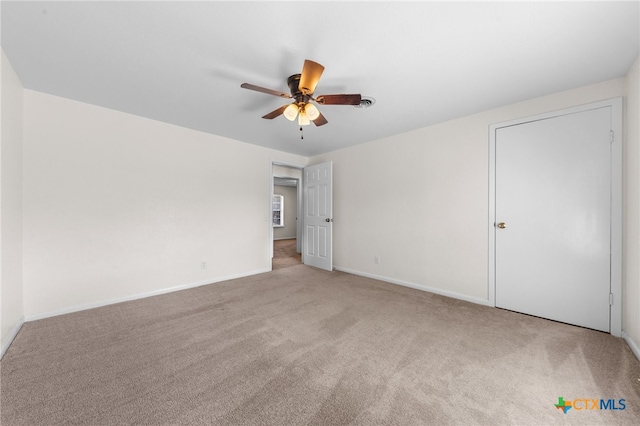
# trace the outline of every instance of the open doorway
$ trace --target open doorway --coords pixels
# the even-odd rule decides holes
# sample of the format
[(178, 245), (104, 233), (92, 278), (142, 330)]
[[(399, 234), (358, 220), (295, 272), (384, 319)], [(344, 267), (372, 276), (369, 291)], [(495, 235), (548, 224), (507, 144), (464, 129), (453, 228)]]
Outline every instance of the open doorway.
[(302, 263), (301, 250), (302, 246), (301, 237), (301, 224), (298, 219), (301, 203), (301, 191), (302, 169), (273, 163), (272, 218), (272, 270), (298, 265)]

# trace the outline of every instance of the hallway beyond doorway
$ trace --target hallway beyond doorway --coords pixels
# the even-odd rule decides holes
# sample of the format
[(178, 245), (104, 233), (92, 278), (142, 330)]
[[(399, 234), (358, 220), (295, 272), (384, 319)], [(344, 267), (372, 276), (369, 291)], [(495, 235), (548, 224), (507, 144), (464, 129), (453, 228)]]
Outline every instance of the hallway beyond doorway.
[(296, 252), (296, 239), (285, 239), (281, 240), (274, 240), (272, 266), (273, 270), (297, 265), (302, 263), (301, 258), (301, 254)]

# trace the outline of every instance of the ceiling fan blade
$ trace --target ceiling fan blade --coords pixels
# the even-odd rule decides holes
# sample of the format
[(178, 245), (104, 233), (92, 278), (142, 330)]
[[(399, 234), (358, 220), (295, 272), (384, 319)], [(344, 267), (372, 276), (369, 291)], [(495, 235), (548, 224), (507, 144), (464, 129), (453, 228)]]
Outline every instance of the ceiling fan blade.
[(291, 98), (291, 95), (285, 93), (270, 89), (262, 87), (247, 83), (244, 83), (240, 85), (243, 88), (256, 91), (281, 97), (286, 98)]
[(328, 122), (324, 116), (320, 113), (317, 114), (319, 114), (318, 117), (312, 122), (317, 126), (321, 126), (328, 123)]
[(314, 91), (324, 70), (324, 66), (320, 64), (310, 60), (305, 60), (298, 86), (301, 91), (305, 94), (311, 95)]
[(316, 100), (319, 104), (328, 105), (359, 105), (361, 101), (361, 94), (334, 94), (332, 95), (322, 95), (318, 96)]
[(287, 104), (263, 116), (262, 118), (267, 119), (272, 119), (277, 117), (283, 114), (284, 110), (290, 105)]

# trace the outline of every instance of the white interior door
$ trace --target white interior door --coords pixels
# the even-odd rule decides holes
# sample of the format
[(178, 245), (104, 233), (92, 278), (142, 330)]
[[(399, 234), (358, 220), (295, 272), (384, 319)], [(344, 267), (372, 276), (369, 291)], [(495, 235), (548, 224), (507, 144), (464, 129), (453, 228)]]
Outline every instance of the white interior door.
[(604, 107), (495, 129), (495, 302), (498, 307), (604, 331), (610, 331), (611, 250), (611, 108)]
[(304, 230), (303, 259), (304, 264), (331, 271), (333, 267), (332, 260), (332, 227), (333, 223), (332, 212), (332, 161), (304, 168), (303, 175)]

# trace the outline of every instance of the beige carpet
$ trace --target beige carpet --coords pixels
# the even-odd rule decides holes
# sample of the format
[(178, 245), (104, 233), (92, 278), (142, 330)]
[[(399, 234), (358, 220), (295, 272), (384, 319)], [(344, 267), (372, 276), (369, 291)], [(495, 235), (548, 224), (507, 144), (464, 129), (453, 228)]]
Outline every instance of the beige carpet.
[(273, 270), (292, 266), (302, 264), (301, 254), (296, 252), (296, 239), (286, 239), (284, 240), (274, 240), (274, 250), (272, 262), (272, 268)]
[[(26, 323), (1, 362), (1, 425), (217, 424), (276, 425), (370, 425), (635, 424), (640, 420), (640, 365), (623, 340), (602, 333), (493, 308), (489, 308), (339, 272), (327, 272), (300, 265), (250, 277), (33, 322)], [(626, 410), (570, 410), (565, 414), (554, 407), (560, 397), (570, 401), (578, 399), (625, 399)]]

